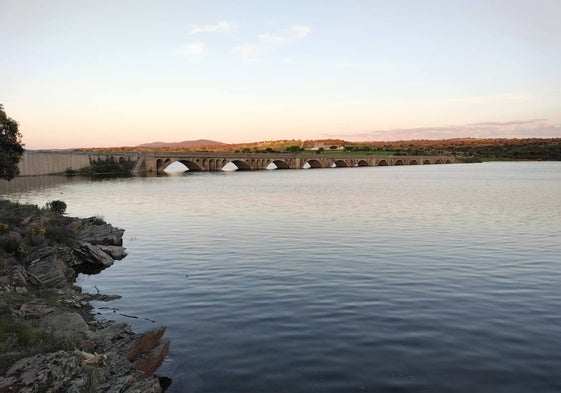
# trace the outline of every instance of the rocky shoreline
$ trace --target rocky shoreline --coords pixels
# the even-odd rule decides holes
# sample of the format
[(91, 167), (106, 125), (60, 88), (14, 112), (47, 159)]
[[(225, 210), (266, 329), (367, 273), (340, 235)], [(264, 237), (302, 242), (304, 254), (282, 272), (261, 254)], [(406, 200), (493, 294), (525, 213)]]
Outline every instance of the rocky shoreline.
[(154, 375), (168, 353), (170, 342), (164, 336), (165, 326), (143, 333), (135, 333), (128, 324), (114, 321), (102, 322), (93, 318), (91, 300), (105, 301), (115, 299), (117, 295), (87, 294), (74, 284), (78, 273), (100, 271), (112, 265), (114, 261), (126, 257), (122, 243), (123, 231), (95, 217), (84, 219), (67, 217), (55, 209), (40, 209), (35, 206), (0, 201), (0, 392), (163, 392), (170, 383), (170, 379)]

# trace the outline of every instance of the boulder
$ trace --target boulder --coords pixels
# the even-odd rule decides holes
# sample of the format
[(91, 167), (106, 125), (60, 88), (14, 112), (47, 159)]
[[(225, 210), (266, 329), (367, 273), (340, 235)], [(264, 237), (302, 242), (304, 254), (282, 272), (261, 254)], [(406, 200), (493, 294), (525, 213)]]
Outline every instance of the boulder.
[(28, 278), (28, 274), (25, 268), (21, 265), (12, 265), (6, 270), (8, 270), (6, 275), (1, 277), (0, 280), (4, 286), (18, 287), (26, 285)]
[(140, 335), (127, 352), (125, 356), (127, 360), (133, 363), (134, 368), (143, 372), (146, 377), (151, 377), (156, 370), (161, 364), (169, 352), (170, 339), (161, 339), (166, 329), (164, 326), (156, 329)]
[(88, 325), (80, 314), (73, 312), (51, 312), (43, 317), (40, 322), (42, 326), (51, 330), (55, 336), (66, 338), (72, 335), (81, 336), (81, 338), (88, 337), (90, 330)]
[(19, 315), (26, 319), (30, 319), (41, 318), (53, 312), (56, 308), (45, 305), (46, 304), (33, 303), (25, 303), (20, 306), (19, 311)]
[(122, 246), (122, 238), (124, 233), (124, 229), (116, 228), (109, 224), (103, 224), (97, 225), (89, 223), (86, 223), (81, 230), (78, 236), (80, 240), (96, 245)]
[(69, 392), (81, 392), (86, 386), (86, 378), (79, 375), (81, 367), (79, 359), (77, 355), (63, 351), (59, 351), (52, 353), (44, 354), (22, 359), (16, 362), (8, 371), (4, 377), (0, 377), (0, 391), (27, 393), (52, 392), (62, 391)]
[(56, 287), (60, 288), (68, 285), (68, 280), (74, 277), (67, 277), (67, 268), (64, 263), (57, 258), (54, 254), (53, 254), (41, 259), (35, 259), (30, 265), (27, 270), (27, 272), (30, 278), (30, 282), (34, 285), (48, 287)]
[(120, 246), (113, 246), (99, 245), (99, 248), (103, 251), (109, 255), (115, 260), (120, 260), (124, 259), (127, 255), (127, 254), (124, 247)]
[(83, 241), (82, 241), (74, 248), (73, 252), (76, 259), (75, 266), (82, 265), (92, 265), (92, 267), (103, 268), (101, 269), (111, 266), (114, 262), (112, 257), (102, 250), (99, 246)]

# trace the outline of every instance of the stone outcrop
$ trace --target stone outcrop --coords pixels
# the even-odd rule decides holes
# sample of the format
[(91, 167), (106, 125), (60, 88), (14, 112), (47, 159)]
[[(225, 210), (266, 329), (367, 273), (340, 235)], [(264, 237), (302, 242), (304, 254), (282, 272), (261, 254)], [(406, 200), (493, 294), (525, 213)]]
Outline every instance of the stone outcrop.
[[(164, 337), (165, 326), (142, 334), (134, 333), (126, 323), (96, 321), (91, 314), (90, 300), (109, 301), (120, 297), (116, 295), (96, 294), (82, 294), (80, 288), (73, 285), (78, 272), (87, 269), (97, 271), (111, 266), (115, 260), (125, 258), (126, 252), (122, 245), (123, 230), (112, 226), (97, 218), (72, 219), (68, 226), (77, 240), (63, 244), (42, 243), (28, 252), (27, 259), (12, 257), (10, 253), (0, 261), (0, 299), (4, 305), (10, 307), (12, 319), (23, 326), (33, 326), (62, 343), (70, 343), (65, 349), (23, 357), (15, 353), (0, 354), (0, 359), (17, 359), (0, 378), (0, 393), (16, 392), (29, 393), (52, 392), (140, 392), (153, 393), (162, 392), (163, 383), (153, 375), (169, 352), (170, 340)], [(6, 303), (8, 298), (26, 300), (10, 304)], [(27, 225), (35, 225), (32, 219), (27, 219)], [(16, 241), (21, 241), (16, 235), (9, 235)], [(4, 293), (9, 293), (10, 297), (2, 298)]]
[(81, 265), (90, 265), (94, 268), (99, 268), (103, 269), (112, 265), (114, 261), (112, 257), (101, 249), (99, 246), (94, 245), (87, 242), (82, 241), (74, 248), (73, 252), (75, 257), (76, 266)]
[(99, 219), (95, 217), (82, 220), (83, 227), (80, 231), (79, 235), (79, 239), (85, 242), (97, 245), (118, 246), (122, 246), (122, 239), (124, 232), (124, 230), (105, 223), (99, 223)]
[(125, 251), (124, 247), (120, 246), (110, 245), (100, 245), (99, 248), (115, 260), (120, 260), (124, 259), (127, 255)]
[(156, 370), (161, 364), (168, 353), (170, 343), (169, 339), (161, 339), (166, 329), (164, 326), (143, 334), (135, 341), (125, 355), (126, 359), (133, 363), (135, 369), (143, 372), (145, 376), (152, 376)]
[(73, 353), (60, 350), (56, 352), (38, 355), (30, 358), (25, 358), (18, 361), (10, 368), (5, 377), (0, 377), (0, 391), (5, 392), (17, 392), (24, 393), (65, 391), (77, 393), (86, 390), (87, 380), (87, 375), (80, 375), (81, 365), (78, 357)]
[(69, 281), (74, 279), (74, 274), (70, 272), (64, 262), (57, 258), (54, 253), (42, 258), (33, 260), (27, 270), (27, 273), (30, 279), (31, 283), (37, 286), (61, 288), (68, 285)]

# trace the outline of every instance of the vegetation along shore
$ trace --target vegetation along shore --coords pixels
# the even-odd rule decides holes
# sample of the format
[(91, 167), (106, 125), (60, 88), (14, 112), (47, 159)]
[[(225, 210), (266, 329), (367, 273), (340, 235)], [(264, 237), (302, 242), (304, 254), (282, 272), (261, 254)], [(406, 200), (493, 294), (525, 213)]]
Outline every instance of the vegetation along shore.
[(255, 153), (278, 153), (282, 152), (299, 154), (312, 151), (317, 154), (358, 155), (400, 155), (415, 156), (448, 155), (454, 156), (459, 162), (471, 162), (517, 160), (561, 160), (561, 138), (454, 138), (456, 139), (427, 140), (375, 141), (353, 142), (337, 139), (299, 140), (286, 140), (266, 141), (237, 144), (227, 144), (209, 140), (187, 141), (172, 143), (159, 142), (131, 147), (97, 148), (77, 149), (102, 153), (160, 151), (172, 151), (176, 152), (185, 151)]
[(170, 382), (168, 378), (154, 376), (169, 350), (170, 340), (163, 337), (165, 326), (142, 334), (136, 333), (125, 323), (96, 320), (92, 314), (91, 300), (108, 301), (119, 297), (116, 295), (83, 293), (74, 283), (79, 272), (96, 273), (127, 256), (122, 244), (124, 230), (114, 227), (98, 217), (78, 218), (65, 216), (66, 204), (61, 201), (51, 201), (43, 208), (0, 200), (0, 392), (126, 392), (162, 392)]

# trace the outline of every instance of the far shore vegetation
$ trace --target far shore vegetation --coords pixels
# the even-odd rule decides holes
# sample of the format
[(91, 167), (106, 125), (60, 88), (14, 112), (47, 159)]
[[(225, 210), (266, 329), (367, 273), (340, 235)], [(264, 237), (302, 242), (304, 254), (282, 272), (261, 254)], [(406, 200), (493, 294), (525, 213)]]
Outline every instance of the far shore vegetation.
[(130, 158), (120, 157), (117, 159), (111, 156), (106, 158), (90, 159), (90, 166), (78, 170), (68, 169), (64, 172), (68, 176), (82, 175), (85, 176), (120, 176), (130, 174), (135, 164)]
[(268, 141), (239, 144), (224, 144), (219, 142), (186, 147), (173, 144), (169, 146), (153, 147), (126, 147), (83, 149), (79, 150), (107, 153), (138, 152), (138, 151), (203, 152), (267, 153), (276, 154), (280, 153), (303, 154), (323, 154), (347, 156), (354, 155), (392, 155), (397, 156), (404, 155), (413, 156), (450, 155), (455, 157), (460, 162), (505, 161), (522, 160), (561, 160), (561, 138), (523, 138), (519, 139), (501, 138), (490, 139), (470, 138), (460, 138), (456, 139), (434, 140), (351, 142), (338, 139), (308, 140), (290, 140)]

